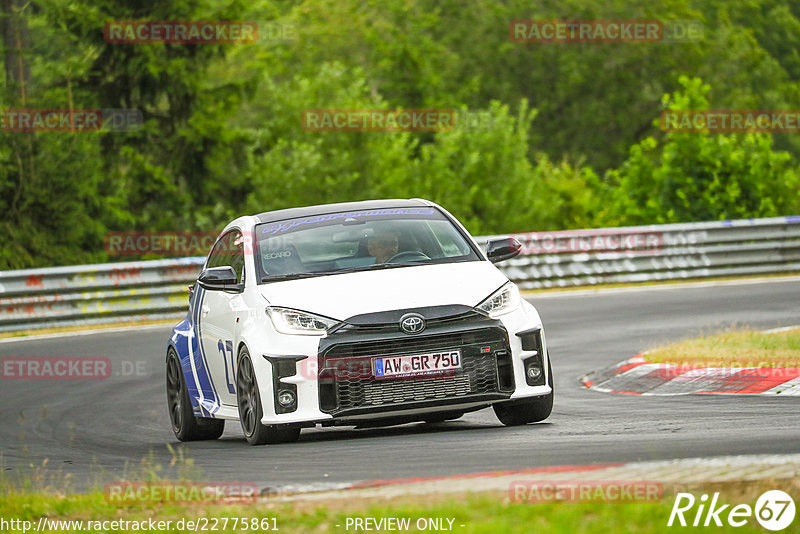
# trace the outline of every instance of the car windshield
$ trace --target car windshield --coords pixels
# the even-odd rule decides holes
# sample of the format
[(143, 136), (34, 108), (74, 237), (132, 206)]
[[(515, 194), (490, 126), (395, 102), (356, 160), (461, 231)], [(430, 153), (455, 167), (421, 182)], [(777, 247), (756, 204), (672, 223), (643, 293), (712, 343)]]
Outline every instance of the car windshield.
[(414, 265), (480, 260), (473, 247), (458, 228), (437, 208), (414, 208), (378, 209), (327, 214), (259, 224), (255, 228), (256, 256), (260, 282), (267, 282), (363, 270), (382, 269)]

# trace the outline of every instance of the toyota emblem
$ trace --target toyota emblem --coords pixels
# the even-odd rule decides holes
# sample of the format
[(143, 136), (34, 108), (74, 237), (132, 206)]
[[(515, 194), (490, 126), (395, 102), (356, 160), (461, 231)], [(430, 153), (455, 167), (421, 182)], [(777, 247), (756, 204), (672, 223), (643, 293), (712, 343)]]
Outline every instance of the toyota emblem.
[(403, 316), (400, 320), (400, 329), (407, 334), (416, 334), (422, 332), (425, 328), (425, 319), (421, 314), (411, 313)]

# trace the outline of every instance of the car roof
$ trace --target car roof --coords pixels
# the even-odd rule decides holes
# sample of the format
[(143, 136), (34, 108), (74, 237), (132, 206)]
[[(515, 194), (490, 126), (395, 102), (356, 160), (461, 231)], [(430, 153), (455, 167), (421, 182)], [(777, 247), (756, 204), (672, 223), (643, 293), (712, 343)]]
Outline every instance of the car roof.
[(374, 200), (328, 204), (284, 209), (262, 213), (255, 216), (260, 223), (264, 223), (296, 218), (303, 217), (310, 217), (325, 214), (375, 209), (430, 207), (434, 205), (422, 199), (383, 199), (381, 200)]

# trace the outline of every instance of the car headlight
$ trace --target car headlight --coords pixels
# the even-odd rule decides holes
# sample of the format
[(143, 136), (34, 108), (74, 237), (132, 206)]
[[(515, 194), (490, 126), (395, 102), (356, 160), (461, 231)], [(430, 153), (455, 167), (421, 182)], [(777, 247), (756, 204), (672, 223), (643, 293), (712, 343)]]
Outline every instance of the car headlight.
[(486, 299), (476, 306), (476, 308), (494, 318), (516, 310), (520, 304), (521, 298), (517, 287), (513, 282), (508, 282)]
[(267, 306), (266, 311), (277, 331), (285, 334), (306, 335), (324, 335), (328, 330), (339, 322), (333, 319), (289, 308), (275, 307)]

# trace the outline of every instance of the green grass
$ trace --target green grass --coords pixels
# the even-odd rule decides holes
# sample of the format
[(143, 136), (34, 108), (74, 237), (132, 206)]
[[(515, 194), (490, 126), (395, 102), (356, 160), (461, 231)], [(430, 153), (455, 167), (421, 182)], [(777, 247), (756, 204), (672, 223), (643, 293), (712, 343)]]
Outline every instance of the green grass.
[(645, 356), (649, 362), (720, 367), (736, 367), (743, 366), (750, 367), (793, 368), (800, 367), (800, 329), (768, 334), (758, 331), (746, 329), (732, 329), (727, 331), (657, 347), (647, 352)]
[[(345, 529), (347, 517), (409, 517), (414, 525), (419, 518), (453, 518), (453, 533), (563, 533), (567, 534), (624, 532), (633, 533), (709, 530), (666, 526), (674, 500), (670, 495), (657, 502), (581, 502), (509, 503), (505, 493), (482, 493), (396, 498), (389, 499), (376, 497), (367, 501), (348, 499), (345, 494), (341, 500), (331, 500), (319, 503), (299, 501), (292, 504), (264, 502), (247, 505), (202, 505), (184, 506), (176, 505), (119, 507), (108, 503), (101, 491), (85, 495), (61, 495), (41, 492), (23, 493), (0, 490), (0, 518), (29, 520), (36, 524), (42, 515), (52, 519), (110, 520), (119, 519), (134, 521), (151, 518), (158, 520), (171, 520), (207, 518), (229, 518), (229, 528), (220, 532), (236, 532), (231, 528), (233, 518), (276, 518), (279, 531), (293, 533), (356, 532), (353, 528)], [(691, 490), (698, 496), (701, 492), (721, 491), (723, 502), (754, 504), (757, 495), (767, 489), (781, 488), (798, 498), (798, 480), (789, 481), (749, 483), (717, 488), (708, 487)], [(744, 528), (711, 528), (715, 532), (765, 532), (752, 518)], [(73, 532), (68, 530), (52, 530), (48, 532)], [(135, 530), (118, 530), (118, 532), (131, 532)], [(412, 526), (409, 532), (418, 531)]]

